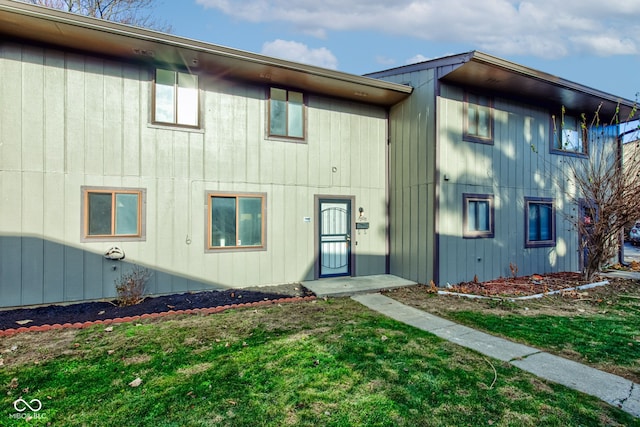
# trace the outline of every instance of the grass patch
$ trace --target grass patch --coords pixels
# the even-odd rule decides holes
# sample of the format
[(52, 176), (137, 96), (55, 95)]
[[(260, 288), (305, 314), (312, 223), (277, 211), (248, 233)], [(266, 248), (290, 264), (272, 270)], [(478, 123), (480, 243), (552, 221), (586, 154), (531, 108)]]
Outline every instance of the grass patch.
[(589, 363), (595, 364), (608, 363), (624, 366), (632, 366), (638, 364), (640, 356), (640, 341), (638, 341), (638, 319), (634, 322), (616, 315), (601, 315), (581, 317), (562, 317), (545, 315), (537, 316), (525, 316), (513, 314), (502, 315), (486, 314), (479, 312), (462, 311), (451, 313), (450, 317), (454, 320), (540, 347), (552, 350), (557, 353), (569, 349), (578, 353)]
[(530, 300), (486, 300), (433, 295), (418, 287), (389, 292), (389, 297), (459, 323), (535, 347), (624, 377), (640, 384), (640, 284), (633, 280), (616, 280), (610, 285), (591, 289), (587, 292), (576, 292), (563, 296), (559, 295)]
[[(538, 379), (507, 364), (492, 360), (499, 376), (494, 385), (494, 370), (483, 356), (372, 312), (348, 298), (265, 308), (236, 310), (206, 317), (192, 316), (114, 326), (112, 333), (98, 327), (77, 331), (56, 331), (18, 335), (5, 339), (0, 346), (5, 364), (0, 372), (0, 425), (24, 425), (24, 420), (14, 418), (13, 402), (19, 397), (43, 401), (42, 417), (31, 419), (29, 425), (174, 426), (279, 426), (286, 425), (369, 426), (516, 425), (520, 426), (613, 425), (638, 425), (638, 420), (592, 397)], [(34, 356), (38, 343), (46, 343), (46, 352)], [(143, 381), (137, 388), (128, 384), (137, 377)]]

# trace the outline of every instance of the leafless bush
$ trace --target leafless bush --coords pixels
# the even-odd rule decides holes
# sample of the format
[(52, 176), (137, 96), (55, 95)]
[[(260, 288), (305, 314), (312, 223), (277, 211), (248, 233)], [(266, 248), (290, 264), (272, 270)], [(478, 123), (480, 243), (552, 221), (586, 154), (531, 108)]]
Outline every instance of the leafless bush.
[(116, 301), (119, 306), (129, 306), (138, 304), (144, 300), (145, 290), (145, 286), (151, 275), (149, 270), (141, 267), (135, 266), (131, 272), (122, 275), (119, 280), (115, 280), (117, 296)]

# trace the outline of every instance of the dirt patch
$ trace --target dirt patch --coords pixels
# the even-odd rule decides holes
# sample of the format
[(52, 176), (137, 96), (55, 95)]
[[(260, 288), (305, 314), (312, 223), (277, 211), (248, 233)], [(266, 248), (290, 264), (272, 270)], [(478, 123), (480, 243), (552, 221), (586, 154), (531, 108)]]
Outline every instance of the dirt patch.
[(145, 298), (141, 303), (132, 306), (122, 307), (117, 306), (114, 301), (87, 302), (57, 305), (51, 305), (27, 308), (0, 310), (0, 330), (35, 326), (74, 323), (138, 316), (143, 314), (160, 313), (164, 312), (202, 308), (209, 308), (237, 304), (281, 299), (296, 296), (310, 296), (314, 294), (299, 284), (288, 284), (275, 286), (186, 293)]
[[(611, 312), (615, 312), (620, 301), (627, 299), (640, 298), (640, 284), (637, 280), (601, 277), (594, 281), (608, 280), (610, 284), (585, 290), (570, 290), (538, 299), (518, 300), (514, 298), (541, 293), (546, 289), (552, 291), (583, 285), (589, 283), (572, 273), (565, 273), (566, 282), (562, 281), (563, 274), (557, 274), (522, 278), (494, 280), (487, 282), (471, 282), (444, 289), (421, 285), (384, 291), (386, 295), (405, 304), (436, 314), (444, 315), (453, 311), (481, 311), (494, 314), (502, 314), (506, 311), (522, 315), (539, 315), (570, 316)], [(463, 296), (437, 294), (438, 289), (469, 295), (478, 295), (492, 298), (476, 299)]]

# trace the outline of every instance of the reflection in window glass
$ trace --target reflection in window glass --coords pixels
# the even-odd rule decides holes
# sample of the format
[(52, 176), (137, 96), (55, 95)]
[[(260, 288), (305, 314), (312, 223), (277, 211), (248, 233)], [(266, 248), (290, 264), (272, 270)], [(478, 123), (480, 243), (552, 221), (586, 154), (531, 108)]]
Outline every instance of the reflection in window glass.
[(178, 114), (177, 121), (180, 124), (195, 126), (198, 124), (198, 85), (197, 76), (184, 73), (178, 73), (178, 86), (177, 101), (178, 99), (177, 110)]
[(271, 88), (270, 93), (269, 135), (271, 135), (295, 138), (304, 138), (304, 98), (302, 93), (275, 88)]
[(466, 94), (466, 113), (467, 111), (466, 122), (465, 137), (473, 141), (474, 139), (481, 140), (477, 142), (492, 141), (492, 130), (491, 101), (489, 97), (472, 94)]
[(116, 226), (115, 235), (133, 235), (138, 234), (138, 218), (139, 194), (115, 194), (116, 212)]
[(541, 246), (555, 246), (555, 224), (553, 202), (551, 199), (530, 198), (526, 200), (527, 225), (526, 236), (526, 245), (530, 247)]
[(236, 246), (236, 199), (233, 197), (212, 197), (211, 204), (211, 246), (217, 247)]
[(463, 238), (492, 238), (495, 236), (494, 223), (494, 196), (491, 194), (479, 194), (465, 193), (463, 196), (464, 215), (463, 222), (464, 226), (463, 233)]
[(142, 205), (142, 191), (136, 190), (117, 191), (113, 190), (85, 190), (83, 198), (85, 206), (85, 214), (84, 233), (85, 237), (142, 237), (141, 215)]
[(88, 198), (88, 235), (111, 235), (112, 229), (112, 193), (89, 193)]
[(584, 143), (584, 134), (581, 125), (575, 117), (565, 116), (563, 120), (561, 139), (558, 143), (561, 144), (557, 149), (580, 153), (586, 153), (586, 147)]
[(198, 126), (198, 76), (180, 72), (156, 69), (154, 121), (158, 122), (194, 126)]
[(175, 82), (175, 73), (171, 71), (163, 70), (158, 69), (156, 73), (155, 102), (155, 120), (159, 122), (175, 123), (175, 118), (174, 114), (175, 96), (174, 90)]
[(230, 195), (210, 195), (209, 205), (210, 209), (209, 224), (209, 248), (231, 248), (260, 247), (264, 246), (263, 238), (264, 234), (264, 197), (251, 195), (242, 196)]
[(239, 205), (239, 215), (238, 219), (239, 237), (238, 246), (256, 246), (261, 245), (262, 233), (262, 198), (254, 198), (244, 197), (238, 199)]
[(468, 208), (469, 209), (468, 216), (469, 220), (468, 223), (469, 231), (490, 231), (489, 214), (489, 202), (476, 200), (477, 201), (469, 201)]

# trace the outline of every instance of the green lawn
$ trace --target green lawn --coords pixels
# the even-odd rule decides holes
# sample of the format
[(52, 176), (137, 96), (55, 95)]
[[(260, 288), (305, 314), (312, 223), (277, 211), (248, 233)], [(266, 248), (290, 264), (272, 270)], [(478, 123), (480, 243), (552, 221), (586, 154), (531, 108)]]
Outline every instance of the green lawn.
[(419, 287), (388, 293), (392, 298), (462, 324), (538, 348), (624, 377), (640, 384), (640, 286), (634, 282), (626, 282), (591, 290), (582, 298), (552, 296), (534, 300), (511, 301), (461, 298), (428, 294)]
[[(13, 403), (17, 398), (41, 400), (42, 408), (28, 425), (79, 426), (280, 426), (284, 425), (369, 426), (559, 426), (640, 425), (640, 421), (594, 398), (538, 379), (509, 365), (456, 346), (434, 336), (383, 317), (347, 298), (261, 308), (234, 310), (210, 316), (187, 316), (117, 325), (108, 333), (104, 327), (22, 334), (0, 340), (3, 365), (0, 369), (0, 426), (26, 425), (25, 419), (17, 419)], [(137, 388), (128, 384), (138, 377), (143, 381)]]

